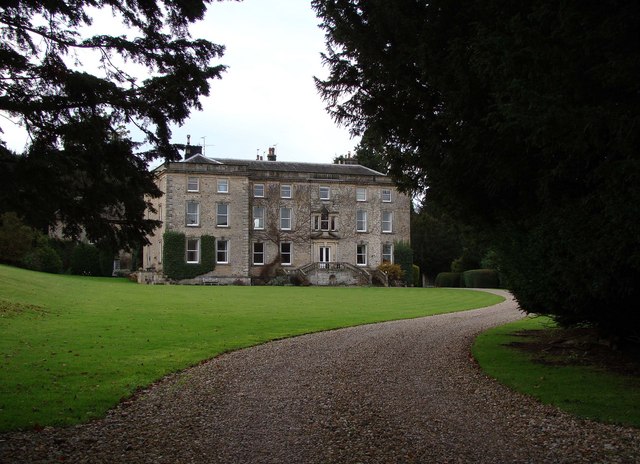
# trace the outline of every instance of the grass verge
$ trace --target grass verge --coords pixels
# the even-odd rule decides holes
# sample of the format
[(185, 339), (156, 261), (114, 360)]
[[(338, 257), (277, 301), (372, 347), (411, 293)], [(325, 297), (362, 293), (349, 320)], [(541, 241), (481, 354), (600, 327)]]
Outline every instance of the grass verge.
[(180, 370), (225, 352), (289, 336), (380, 321), (411, 318), (488, 306), (498, 303), (504, 299), (488, 293), (447, 289), (397, 288), (245, 287), (143, 286), (120, 279), (62, 276), (33, 272), (0, 265), (0, 423), (0, 431), (79, 423), (102, 416), (120, 400), (171, 372)]
[(549, 349), (535, 351), (518, 349), (514, 346), (526, 344), (535, 338), (535, 333), (522, 331), (558, 331), (550, 319), (542, 317), (526, 319), (495, 328), (478, 335), (473, 347), (473, 355), (487, 374), (513, 389), (534, 397), (544, 403), (553, 405), (578, 416), (600, 421), (640, 427), (640, 377), (636, 374), (623, 374), (613, 372), (600, 366), (586, 364), (583, 359), (577, 360), (573, 349), (570, 354), (554, 355), (548, 353)]

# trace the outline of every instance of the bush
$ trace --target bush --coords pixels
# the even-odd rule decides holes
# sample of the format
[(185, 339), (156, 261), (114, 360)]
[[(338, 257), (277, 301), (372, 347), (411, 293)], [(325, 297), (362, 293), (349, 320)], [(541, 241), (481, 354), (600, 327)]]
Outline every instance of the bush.
[(43, 244), (38, 246), (30, 251), (24, 256), (22, 264), (27, 268), (36, 271), (58, 274), (62, 272), (63, 268), (62, 261), (59, 255), (52, 247), (47, 244)]
[(436, 276), (435, 283), (435, 287), (459, 287), (460, 285), (461, 273), (453, 272), (441, 272)]
[(394, 262), (400, 266), (403, 272), (403, 278), (406, 285), (409, 286), (413, 285), (413, 252), (408, 243), (402, 242), (397, 242), (394, 247)]
[(460, 281), (460, 286), (468, 288), (500, 288), (500, 281), (498, 271), (491, 269), (477, 269), (475, 270), (470, 270), (463, 272)]
[(35, 234), (33, 230), (22, 222), (14, 212), (8, 212), (0, 215), (0, 262), (17, 265), (21, 263), (26, 254), (32, 249)]
[(72, 250), (71, 259), (70, 270), (72, 274), (83, 275), (97, 276), (101, 275), (99, 257), (99, 251), (96, 246), (81, 242)]
[(413, 285), (416, 286), (422, 286), (420, 270), (420, 267), (414, 264), (412, 267), (413, 275)]
[(395, 285), (403, 279), (404, 274), (403, 270), (399, 264), (392, 264), (386, 262), (378, 266), (378, 270), (385, 273), (387, 276), (389, 285)]
[(163, 266), (164, 274), (171, 279), (179, 280), (186, 279), (190, 279), (210, 272), (215, 269), (215, 240), (214, 236), (204, 235), (200, 237), (200, 263), (192, 264), (186, 262), (186, 237), (184, 233), (169, 231), (164, 233), (163, 238)]

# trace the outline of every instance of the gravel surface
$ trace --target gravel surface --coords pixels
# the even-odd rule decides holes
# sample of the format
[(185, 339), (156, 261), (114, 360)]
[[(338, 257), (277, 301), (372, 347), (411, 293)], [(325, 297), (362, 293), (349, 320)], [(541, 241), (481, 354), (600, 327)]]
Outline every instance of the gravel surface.
[(344, 329), (279, 341), (225, 355), (161, 381), (131, 401), (120, 405), (104, 419), (76, 427), (0, 435), (0, 462), (157, 463), (503, 463), (524, 462), (605, 463), (640, 462), (640, 430), (580, 420), (515, 393), (483, 375), (469, 354), (474, 335), (487, 328), (522, 317), (511, 297), (505, 303), (479, 310)]

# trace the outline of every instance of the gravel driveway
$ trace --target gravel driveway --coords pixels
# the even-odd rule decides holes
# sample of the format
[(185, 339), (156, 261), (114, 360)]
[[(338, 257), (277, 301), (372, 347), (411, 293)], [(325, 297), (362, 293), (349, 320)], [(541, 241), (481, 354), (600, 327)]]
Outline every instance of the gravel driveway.
[(510, 297), (505, 303), (483, 309), (404, 321), (384, 323), (297, 337), (231, 353), (163, 380), (130, 402), (122, 404), (101, 421), (69, 428), (0, 435), (0, 462), (177, 463), (394, 463), (629, 462), (640, 462), (640, 430), (599, 424), (580, 420), (515, 393), (484, 376), (469, 355), (473, 337), (481, 330), (522, 317)]

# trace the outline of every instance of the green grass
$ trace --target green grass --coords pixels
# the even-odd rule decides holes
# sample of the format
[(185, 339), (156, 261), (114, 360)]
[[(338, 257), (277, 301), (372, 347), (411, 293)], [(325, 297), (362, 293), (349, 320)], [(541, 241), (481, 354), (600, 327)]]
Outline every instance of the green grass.
[(591, 366), (565, 365), (549, 365), (533, 361), (531, 354), (509, 347), (509, 343), (523, 341), (523, 335), (514, 335), (520, 330), (533, 330), (553, 327), (553, 323), (546, 317), (529, 318), (492, 329), (480, 335), (474, 343), (473, 353), (482, 368), (487, 374), (515, 390), (532, 396), (544, 403), (554, 405), (575, 415), (600, 421), (640, 427), (640, 378), (631, 376), (625, 376)]
[(0, 265), (0, 430), (12, 430), (37, 426), (74, 424), (102, 416), (121, 399), (164, 376), (225, 352), (279, 338), (335, 328), (396, 319), (410, 318), (487, 306), (501, 302), (503, 298), (487, 293), (450, 289), (392, 288), (242, 287), (145, 286), (118, 279), (50, 275)]

